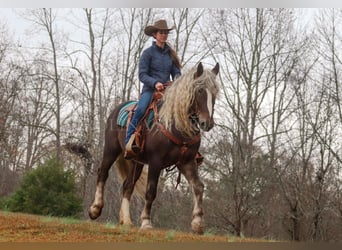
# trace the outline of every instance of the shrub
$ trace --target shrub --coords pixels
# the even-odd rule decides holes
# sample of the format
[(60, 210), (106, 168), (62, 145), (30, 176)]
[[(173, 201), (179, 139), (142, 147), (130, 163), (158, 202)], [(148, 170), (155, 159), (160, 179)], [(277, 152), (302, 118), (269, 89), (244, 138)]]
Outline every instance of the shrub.
[(24, 175), (23, 180), (19, 188), (3, 205), (9, 210), (15, 212), (21, 212), (44, 215), (59, 216), (78, 217), (78, 215), (82, 210), (82, 202), (80, 198), (76, 196), (76, 189), (75, 176), (71, 170), (64, 171), (63, 165), (55, 159), (50, 159), (44, 164), (29, 172)]

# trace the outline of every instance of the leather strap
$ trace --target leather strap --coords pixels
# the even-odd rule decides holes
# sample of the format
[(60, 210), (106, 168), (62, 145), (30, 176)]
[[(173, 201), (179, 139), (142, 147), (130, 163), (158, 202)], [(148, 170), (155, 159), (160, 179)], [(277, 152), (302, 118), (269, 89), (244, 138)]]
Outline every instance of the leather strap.
[[(184, 155), (188, 149), (188, 147), (197, 143), (201, 138), (200, 133), (196, 134), (190, 141), (186, 142), (182, 141), (167, 130), (166, 129), (161, 123), (156, 121), (158, 127), (163, 134), (167, 137), (174, 143), (177, 145), (182, 145), (180, 151), (181, 151), (180, 154), (179, 158), (176, 164), (174, 165), (178, 166), (181, 162)], [(176, 184), (175, 188), (176, 190), (181, 180), (181, 172), (179, 171), (177, 179), (177, 184)]]
[(189, 147), (195, 144), (200, 141), (201, 138), (200, 133), (196, 134), (190, 141), (182, 141), (167, 130), (166, 129), (160, 122), (156, 122), (158, 127), (164, 135), (177, 145), (181, 145), (181, 154), (179, 159), (176, 165), (180, 163), (183, 156), (185, 154)]

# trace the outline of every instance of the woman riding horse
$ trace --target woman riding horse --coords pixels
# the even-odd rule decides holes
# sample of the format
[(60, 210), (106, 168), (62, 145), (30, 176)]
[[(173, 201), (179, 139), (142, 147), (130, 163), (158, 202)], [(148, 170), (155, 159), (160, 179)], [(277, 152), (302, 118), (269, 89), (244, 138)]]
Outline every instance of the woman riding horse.
[(173, 80), (181, 75), (181, 66), (180, 61), (176, 53), (167, 43), (168, 33), (175, 27), (168, 27), (165, 20), (158, 20), (153, 25), (147, 26), (144, 30), (145, 34), (149, 36), (153, 36), (155, 40), (150, 47), (143, 52), (139, 62), (139, 80), (144, 84), (140, 98), (137, 104), (137, 107), (129, 124), (125, 141), (126, 145), (125, 158), (130, 159), (135, 157), (137, 150), (134, 151), (132, 147), (135, 137), (134, 133), (141, 119), (145, 113), (152, 99), (155, 90), (162, 91), (164, 88), (164, 84), (170, 81), (170, 74)]

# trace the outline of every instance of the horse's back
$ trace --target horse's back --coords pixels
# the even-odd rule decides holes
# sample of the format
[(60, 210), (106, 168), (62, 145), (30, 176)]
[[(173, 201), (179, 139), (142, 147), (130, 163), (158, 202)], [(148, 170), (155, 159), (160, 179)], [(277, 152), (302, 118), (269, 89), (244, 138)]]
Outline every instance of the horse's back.
[[(116, 121), (116, 125), (126, 129), (130, 114), (130, 112), (135, 110), (135, 109), (138, 102), (139, 101), (131, 100), (120, 104), (115, 108), (110, 116), (111, 120), (111, 122)], [(155, 110), (150, 106), (146, 111), (145, 118), (147, 122), (145, 123), (147, 124), (150, 129), (154, 120), (155, 113), (154, 112)], [(162, 102), (158, 102), (157, 105), (157, 109), (159, 110), (162, 104)]]
[(113, 121), (116, 125), (120, 125), (119, 119), (123, 119), (121, 118), (120, 118), (125, 112), (125, 111), (129, 105), (130, 106), (135, 103), (137, 102), (135, 101), (125, 101), (127, 102), (123, 102), (114, 107), (110, 113), (107, 119), (107, 124), (112, 124), (113, 126)]
[(116, 121), (117, 125), (122, 127), (126, 127), (129, 116), (130, 111), (132, 110), (137, 103), (137, 101), (128, 101), (124, 103), (120, 106), (118, 113)]

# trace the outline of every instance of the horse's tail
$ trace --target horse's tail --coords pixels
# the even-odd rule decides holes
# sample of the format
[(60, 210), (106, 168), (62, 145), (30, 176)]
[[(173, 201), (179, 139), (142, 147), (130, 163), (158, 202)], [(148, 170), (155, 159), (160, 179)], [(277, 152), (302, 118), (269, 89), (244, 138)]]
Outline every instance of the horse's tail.
[[(145, 195), (147, 182), (147, 174), (148, 170), (147, 169), (147, 165), (145, 165), (139, 178), (135, 185), (134, 193), (135, 193), (140, 197), (144, 199), (145, 199)], [(123, 154), (120, 154), (114, 164), (118, 174), (121, 180), (125, 180), (128, 175), (130, 165), (128, 161), (124, 159)]]

